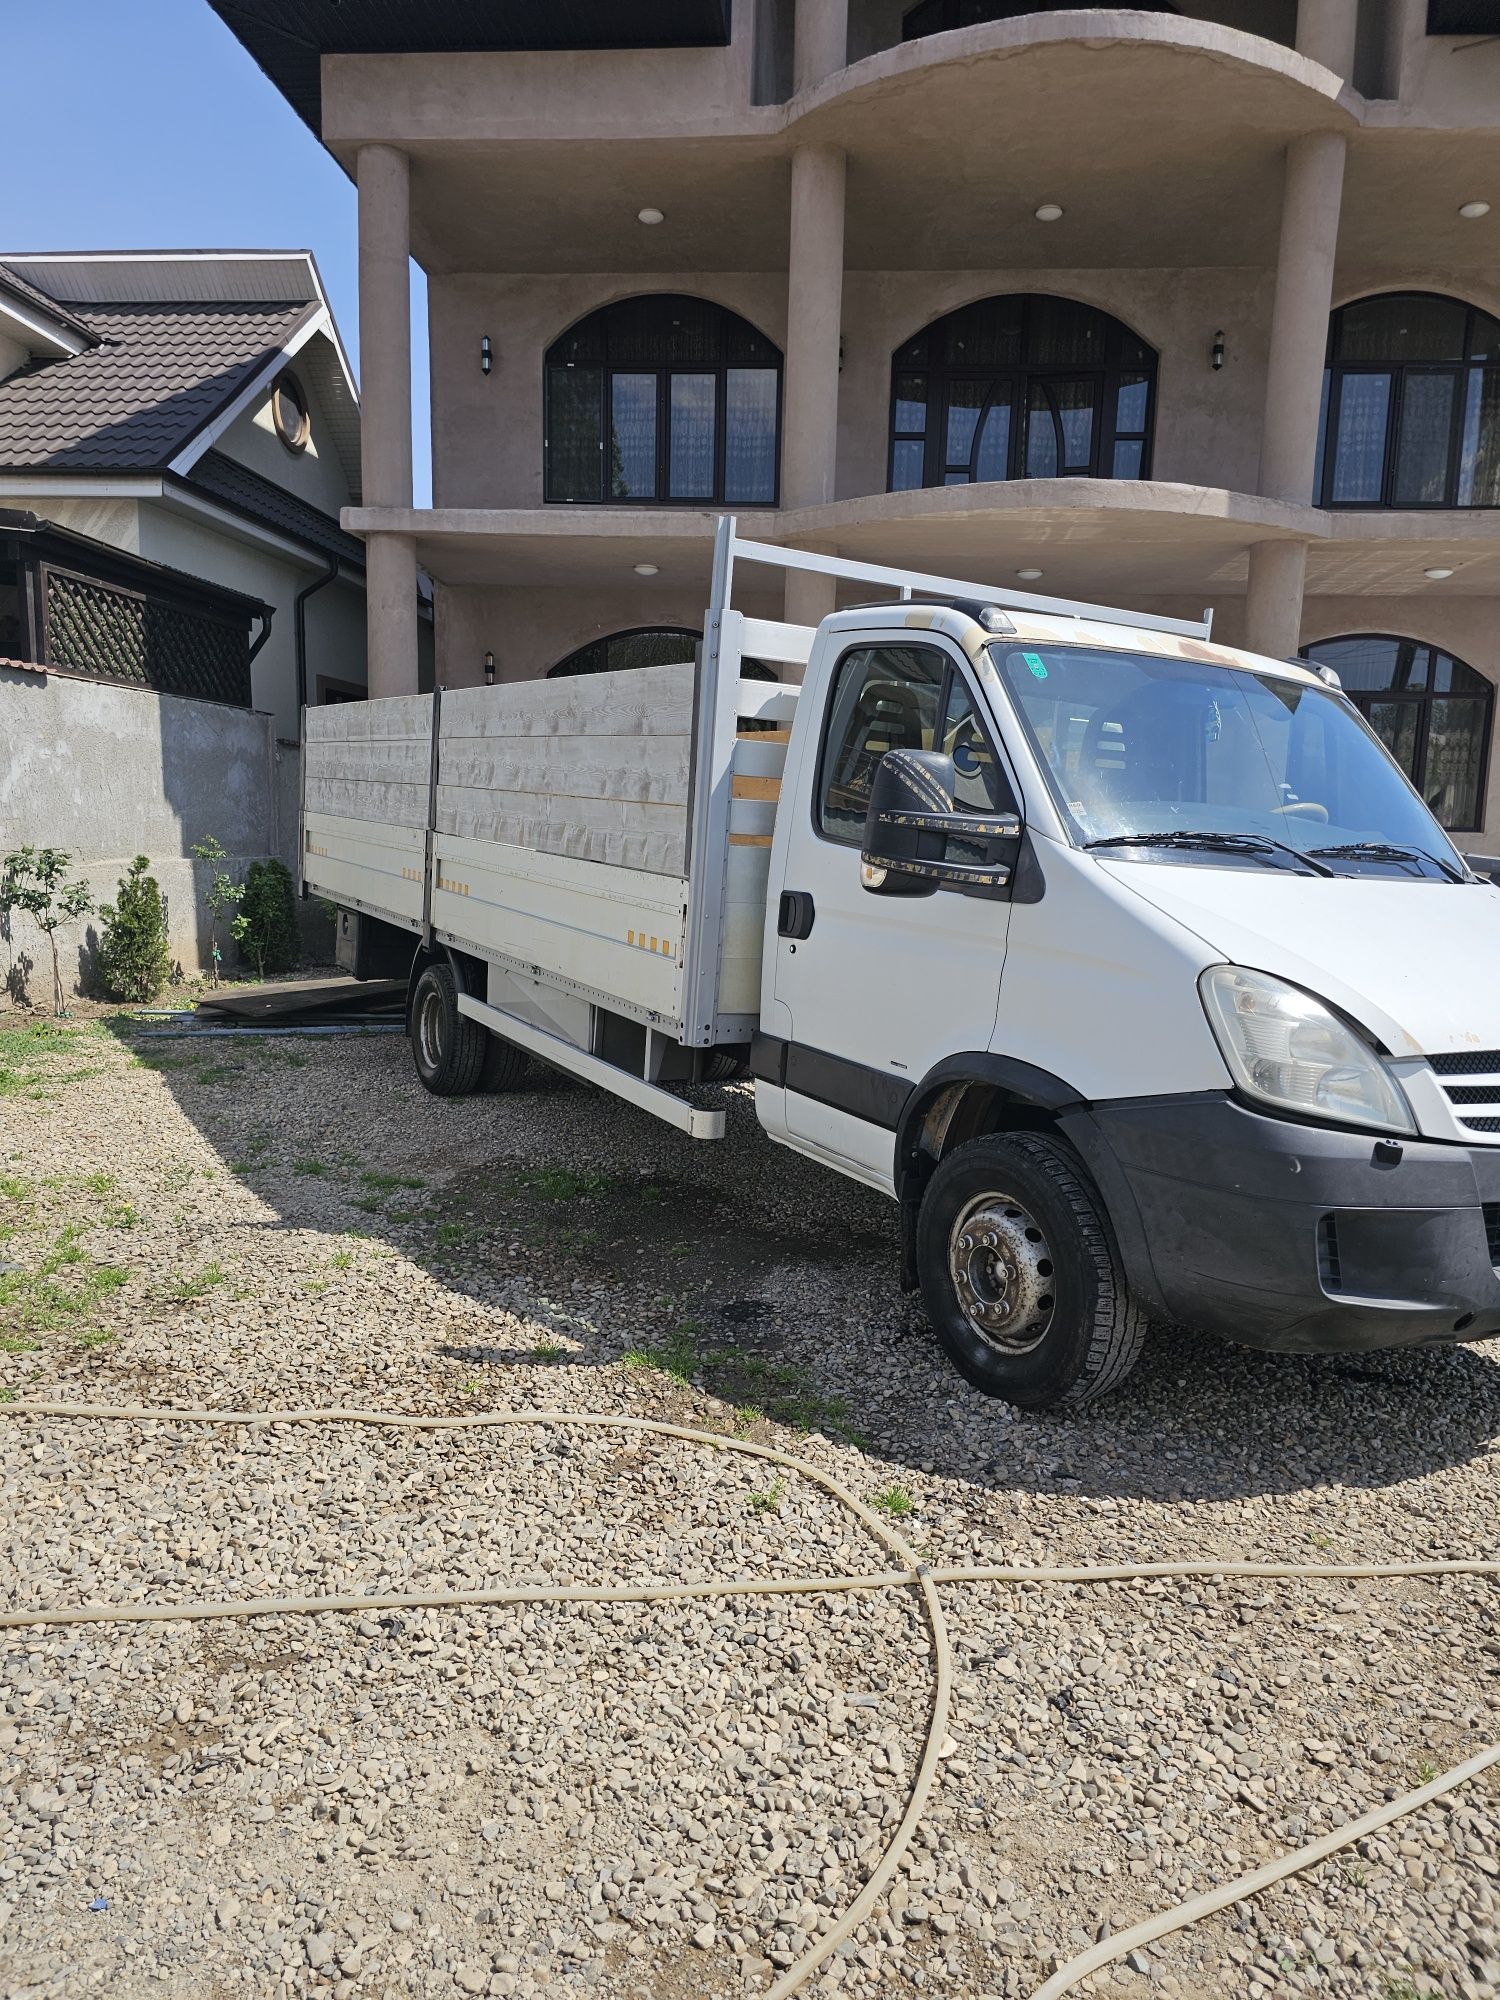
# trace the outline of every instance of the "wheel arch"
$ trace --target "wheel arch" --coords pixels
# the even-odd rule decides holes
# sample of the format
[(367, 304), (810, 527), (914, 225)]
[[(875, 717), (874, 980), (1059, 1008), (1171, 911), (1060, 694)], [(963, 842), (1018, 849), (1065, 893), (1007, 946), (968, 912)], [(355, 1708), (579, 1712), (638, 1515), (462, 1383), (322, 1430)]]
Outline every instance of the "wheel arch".
[(902, 1109), (895, 1137), (894, 1185), (901, 1212), (902, 1284), (908, 1290), (917, 1289), (916, 1221), (927, 1182), (944, 1156), (958, 1145), (983, 1134), (1006, 1130), (1056, 1130), (1063, 1115), (1087, 1109), (1085, 1098), (1062, 1077), (1019, 1059), (991, 1052), (975, 1051), (955, 1054), (934, 1065), (912, 1089)]
[(406, 1032), (410, 1037), (413, 1027), (413, 1008), (417, 987), (424, 972), (432, 965), (445, 963), (450, 966), (459, 990), (477, 998), (483, 998), (487, 980), (484, 962), (435, 941), (417, 944), (408, 973), (404, 1010)]

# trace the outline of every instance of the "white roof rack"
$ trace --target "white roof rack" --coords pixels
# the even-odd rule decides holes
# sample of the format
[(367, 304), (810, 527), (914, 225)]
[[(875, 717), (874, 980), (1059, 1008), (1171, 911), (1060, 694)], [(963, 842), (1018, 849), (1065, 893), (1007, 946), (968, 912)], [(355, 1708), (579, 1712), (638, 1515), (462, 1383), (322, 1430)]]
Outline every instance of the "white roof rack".
[(729, 607), (735, 559), (774, 568), (805, 571), (889, 588), (903, 601), (917, 593), (930, 597), (966, 600), (1027, 612), (1144, 629), (1207, 641), (1211, 637), (1212, 610), (1207, 608), (1199, 620), (1181, 620), (1139, 611), (1104, 606), (894, 568), (747, 540), (738, 536), (736, 516), (724, 515), (719, 520), (716, 535), (714, 574), (716, 585), (722, 577), (721, 609)]

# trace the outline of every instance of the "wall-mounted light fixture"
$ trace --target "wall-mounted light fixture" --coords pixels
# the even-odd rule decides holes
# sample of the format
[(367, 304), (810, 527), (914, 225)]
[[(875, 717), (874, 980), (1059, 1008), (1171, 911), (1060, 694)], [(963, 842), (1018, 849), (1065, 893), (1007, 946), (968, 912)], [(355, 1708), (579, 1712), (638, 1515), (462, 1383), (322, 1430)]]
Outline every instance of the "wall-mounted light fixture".
[(1215, 332), (1211, 352), (1211, 365), (1215, 372), (1223, 368), (1225, 357), (1225, 338), (1223, 330), (1219, 329)]
[(480, 356), (482, 372), (487, 376), (491, 372), (492, 364), (492, 344), (490, 336), (484, 335), (480, 343)]
[(486, 687), (494, 685), (495, 679), (495, 657), (493, 651), (487, 650), (484, 655), (484, 678)]

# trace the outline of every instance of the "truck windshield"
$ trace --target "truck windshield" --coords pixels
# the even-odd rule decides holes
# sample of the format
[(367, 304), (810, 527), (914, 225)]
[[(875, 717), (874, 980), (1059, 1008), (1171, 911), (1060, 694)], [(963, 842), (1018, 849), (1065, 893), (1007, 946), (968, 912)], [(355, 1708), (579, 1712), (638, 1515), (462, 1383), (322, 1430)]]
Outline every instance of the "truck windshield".
[(1354, 709), (1335, 692), (1275, 674), (1087, 647), (996, 643), (990, 655), (1048, 774), (1057, 802), (1080, 844), (1117, 847), (1120, 854), (1217, 866), (1274, 866), (1320, 873), (1466, 879), (1450, 842), (1388, 754)]

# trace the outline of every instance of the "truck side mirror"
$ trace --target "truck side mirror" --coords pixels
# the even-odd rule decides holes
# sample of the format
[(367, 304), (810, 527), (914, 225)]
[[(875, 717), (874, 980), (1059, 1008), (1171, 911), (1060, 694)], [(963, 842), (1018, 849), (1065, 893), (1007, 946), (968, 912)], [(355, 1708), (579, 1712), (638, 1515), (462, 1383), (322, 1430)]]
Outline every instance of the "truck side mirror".
[(939, 886), (966, 887), (1004, 894), (1010, 884), (1010, 862), (961, 862), (947, 859), (952, 839), (985, 844), (1019, 842), (1022, 822), (1012, 813), (976, 814), (954, 810), (956, 774), (953, 758), (942, 753), (897, 749), (885, 752), (874, 772), (862, 845), (861, 881), (871, 893), (902, 896), (929, 894)]

